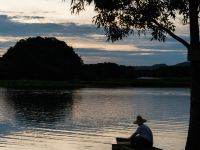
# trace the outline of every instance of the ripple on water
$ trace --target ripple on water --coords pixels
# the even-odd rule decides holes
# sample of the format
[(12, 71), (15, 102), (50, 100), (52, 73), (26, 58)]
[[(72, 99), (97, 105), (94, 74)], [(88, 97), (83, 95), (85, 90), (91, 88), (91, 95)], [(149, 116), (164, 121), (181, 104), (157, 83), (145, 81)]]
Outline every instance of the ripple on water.
[(8, 89), (0, 90), (0, 150), (19, 150), (23, 149), (40, 150), (62, 150), (66, 149), (75, 150), (111, 150), (111, 144), (115, 142), (115, 137), (128, 137), (138, 127), (132, 124), (134, 118), (139, 114), (143, 115), (148, 120), (147, 124), (152, 128), (154, 135), (155, 146), (168, 150), (174, 149), (179, 150), (184, 149), (188, 127), (189, 101), (189, 89), (179, 88), (99, 88), (82, 88), (84, 89), (68, 90), (10, 90)]

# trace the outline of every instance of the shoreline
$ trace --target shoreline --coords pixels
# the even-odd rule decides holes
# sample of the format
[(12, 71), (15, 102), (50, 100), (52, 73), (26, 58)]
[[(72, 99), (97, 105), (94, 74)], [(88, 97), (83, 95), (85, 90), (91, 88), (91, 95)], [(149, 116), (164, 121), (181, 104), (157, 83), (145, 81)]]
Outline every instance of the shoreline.
[(91, 81), (80, 80), (62, 81), (56, 81), (36, 80), (0, 80), (0, 87), (9, 88), (59, 88), (63, 89), (68, 88), (82, 88), (97, 87), (101, 88), (118, 87), (150, 87), (171, 88), (169, 87), (176, 88), (190, 88), (190, 78), (161, 78), (159, 79), (142, 79), (126, 80), (128, 79), (122, 80), (111, 80)]

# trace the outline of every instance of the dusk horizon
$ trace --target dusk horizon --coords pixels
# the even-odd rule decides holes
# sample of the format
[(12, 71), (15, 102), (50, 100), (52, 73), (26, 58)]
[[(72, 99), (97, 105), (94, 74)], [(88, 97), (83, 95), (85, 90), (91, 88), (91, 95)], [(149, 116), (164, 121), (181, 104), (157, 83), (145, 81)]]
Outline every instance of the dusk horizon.
[(200, 121), (200, 40), (200, 0), (33, 0), (0, 0), (0, 132), (1, 140), (0, 144), (1, 150), (19, 150), (23, 149), (40, 150), (153, 150), (195, 150), (200, 149), (199, 137), (200, 129), (198, 125)]
[[(187, 51), (185, 47), (170, 37), (167, 37), (166, 42), (151, 41), (151, 35), (149, 34), (138, 36), (137, 34), (134, 36), (130, 36), (120, 41), (114, 42), (106, 42), (107, 38), (103, 29), (98, 29), (92, 22), (92, 17), (96, 13), (92, 10), (92, 6), (88, 6), (87, 10), (77, 15), (71, 14), (70, 5), (68, 2), (53, 0), (48, 1), (44, 0), (40, 1), (33, 1), (26, 2), (22, 0), (19, 2), (0, 1), (0, 22), (1, 20), (0, 29), (0, 52), (2, 56), (8, 48), (14, 46), (17, 41), (24, 38), (39, 36), (46, 37), (55, 37), (60, 40), (64, 41), (69, 45), (73, 47), (75, 51), (82, 57), (84, 63), (89, 64), (108, 62), (116, 63), (121, 65), (136, 66), (150, 66), (156, 64), (163, 64), (172, 65), (187, 61)], [(181, 26), (178, 19), (176, 25), (181, 27), (176, 31), (178, 35), (188, 41), (188, 31), (187, 26)], [(25, 4), (21, 5), (18, 4)]]

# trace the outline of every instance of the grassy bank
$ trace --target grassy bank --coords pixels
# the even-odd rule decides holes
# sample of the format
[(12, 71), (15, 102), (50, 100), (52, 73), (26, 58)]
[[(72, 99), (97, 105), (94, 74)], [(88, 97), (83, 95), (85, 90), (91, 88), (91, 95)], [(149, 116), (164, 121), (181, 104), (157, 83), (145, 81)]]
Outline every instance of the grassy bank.
[(145, 79), (125, 80), (111, 80), (87, 81), (81, 81), (77, 80), (71, 81), (49, 81), (31, 80), (0, 80), (0, 87), (13, 88), (69, 88), (88, 87), (190, 87), (190, 78), (163, 78), (161, 79)]

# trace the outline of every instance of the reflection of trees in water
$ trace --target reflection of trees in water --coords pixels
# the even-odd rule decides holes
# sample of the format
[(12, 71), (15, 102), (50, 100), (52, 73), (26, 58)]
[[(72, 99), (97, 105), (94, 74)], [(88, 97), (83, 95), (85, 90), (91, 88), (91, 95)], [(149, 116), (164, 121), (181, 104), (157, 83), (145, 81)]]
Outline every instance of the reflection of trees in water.
[(64, 122), (66, 118), (71, 118), (72, 109), (73, 103), (73, 92), (71, 91), (65, 91), (47, 90), (49, 91), (41, 90), (7, 90), (6, 95), (6, 97), (10, 104), (14, 107), (15, 113), (16, 121), (19, 121), (19, 123), (27, 124), (31, 124), (31, 125), (40, 123), (42, 124), (49, 125), (53, 125), (59, 123)]

